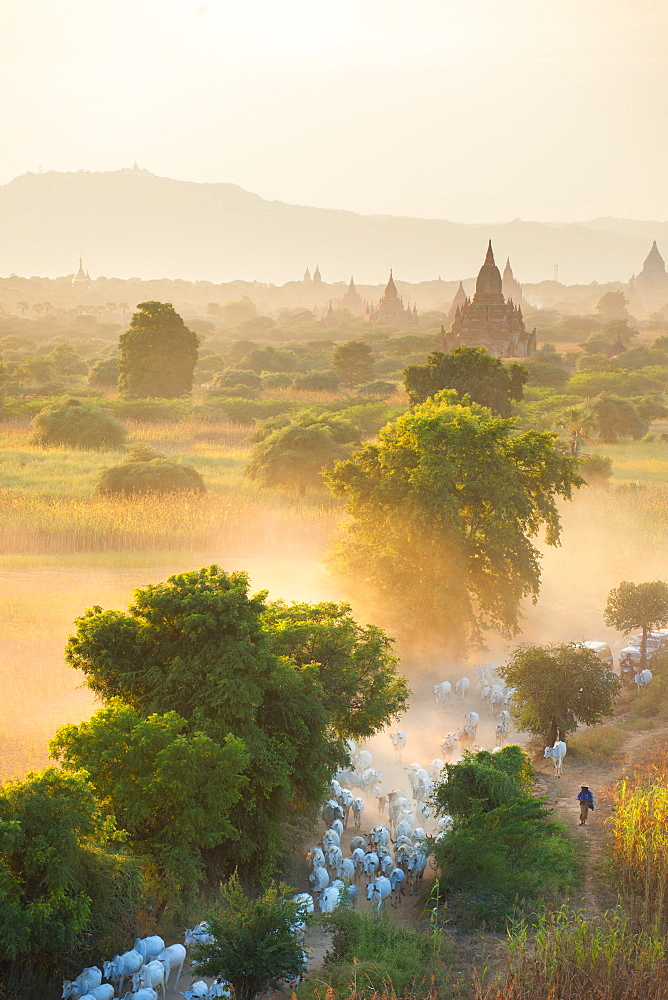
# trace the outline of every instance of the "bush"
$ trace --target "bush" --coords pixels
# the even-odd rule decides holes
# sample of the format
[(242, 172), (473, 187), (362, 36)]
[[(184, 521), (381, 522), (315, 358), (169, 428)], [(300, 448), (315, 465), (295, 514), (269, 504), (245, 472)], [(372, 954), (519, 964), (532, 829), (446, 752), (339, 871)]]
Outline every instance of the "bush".
[(108, 388), (118, 388), (119, 365), (117, 356), (100, 360), (95, 363), (90, 370), (88, 377), (88, 384), (93, 387)]
[(228, 389), (235, 387), (244, 386), (253, 389), (261, 389), (263, 384), (261, 377), (255, 371), (249, 370), (230, 369), (228, 368), (214, 377), (210, 384), (210, 390), (214, 392), (223, 389)]
[(333, 932), (331, 949), (325, 957), (324, 966), (317, 978), (309, 977), (299, 991), (299, 999), (320, 997), (331, 989), (336, 997), (354, 996), (359, 1000), (384, 995), (390, 984), (392, 997), (401, 997), (415, 993), (426, 996), (433, 976), (443, 967), (443, 959), (433, 951), (433, 940), (428, 936), (389, 923), (386, 914), (378, 919), (341, 908), (325, 921), (327, 929)]
[(338, 390), (340, 385), (341, 380), (338, 374), (332, 371), (315, 371), (303, 375), (299, 375), (295, 377), (292, 383), (293, 388), (300, 391), (327, 391), (334, 392)]
[(580, 458), (580, 472), (584, 479), (591, 485), (601, 485), (605, 483), (610, 479), (612, 472), (612, 461), (610, 457), (602, 455), (598, 453), (590, 453)]
[(193, 410), (192, 402), (189, 397), (178, 399), (154, 398), (129, 398), (125, 397), (110, 401), (109, 408), (119, 416), (129, 419), (152, 422), (178, 422), (187, 420), (192, 416)]
[(262, 385), (266, 388), (286, 388), (292, 385), (293, 380), (291, 376), (286, 373), (280, 372), (269, 372), (261, 374)]
[(128, 460), (114, 467), (102, 471), (97, 484), (96, 492), (101, 495), (113, 495), (132, 496), (144, 494), (169, 494), (179, 492), (205, 492), (205, 487), (201, 475), (191, 466), (172, 461), (166, 456), (147, 448), (133, 449)]
[(359, 387), (357, 391), (357, 395), (362, 397), (367, 396), (374, 396), (385, 397), (394, 394), (399, 388), (398, 383), (381, 380), (377, 380), (366, 384)]
[(98, 406), (87, 404), (76, 398), (67, 398), (43, 408), (31, 422), (32, 433), (31, 442), (42, 447), (57, 446), (66, 446), (74, 448), (96, 450), (120, 448), (124, 443), (127, 435), (126, 430), (113, 415)]
[(240, 397), (230, 397), (219, 396), (211, 398), (204, 404), (196, 408), (196, 415), (211, 419), (222, 419), (241, 424), (252, 424), (257, 420), (262, 420), (269, 417), (292, 412), (297, 409), (297, 405), (293, 402), (282, 400), (252, 400)]
[(640, 439), (648, 430), (647, 425), (634, 405), (631, 401), (609, 393), (602, 393), (592, 401), (591, 408), (596, 417), (599, 435), (603, 441), (613, 442), (623, 438)]
[(501, 928), (518, 912), (530, 913), (541, 902), (553, 902), (574, 883), (578, 868), (573, 845), (563, 834), (563, 827), (550, 819), (551, 812), (542, 800), (526, 794), (485, 812), (472, 805), (468, 817), (455, 818), (453, 828), (432, 850), (441, 875), (442, 897), (459, 926), (469, 928), (482, 923), (491, 928)]

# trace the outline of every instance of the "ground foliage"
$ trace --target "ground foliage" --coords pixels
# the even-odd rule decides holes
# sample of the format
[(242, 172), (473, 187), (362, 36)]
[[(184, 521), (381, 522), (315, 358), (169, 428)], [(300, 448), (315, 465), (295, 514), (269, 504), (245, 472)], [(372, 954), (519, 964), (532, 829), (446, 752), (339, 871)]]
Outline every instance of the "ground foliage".
[(237, 876), (233, 875), (221, 888), (219, 906), (206, 919), (213, 942), (196, 946), (193, 953), (199, 975), (210, 976), (231, 982), (236, 1000), (250, 1000), (273, 989), (280, 989), (286, 981), (294, 980), (304, 968), (303, 950), (292, 929), (297, 922), (307, 922), (309, 918), (303, 903), (295, 902), (292, 897), (293, 890), (282, 884), (272, 884), (256, 899), (249, 898), (241, 886)]
[(539, 553), (530, 540), (544, 525), (547, 544), (558, 544), (560, 525), (555, 497), (571, 497), (573, 489), (583, 484), (574, 459), (558, 454), (553, 433), (530, 431), (517, 435), (512, 421), (496, 417), (478, 404), (462, 405), (448, 390), (418, 406), (381, 430), (376, 443), (366, 445), (347, 461), (338, 464), (329, 477), (334, 494), (343, 497), (352, 520), (337, 553), (337, 569), (355, 585), (371, 591), (399, 629), (419, 631), (426, 625), (442, 633), (454, 651), (471, 641), (480, 643), (484, 629), (495, 628), (507, 635), (516, 634), (519, 602), (525, 596), (536, 598), (540, 582)]
[(127, 437), (127, 431), (113, 415), (99, 406), (87, 403), (78, 398), (65, 398), (45, 407), (33, 418), (31, 442), (41, 447), (53, 447), (66, 446), (71, 448), (92, 450), (115, 449), (123, 445)]
[(453, 829), (434, 842), (433, 853), (439, 873), (439, 900), (453, 920), (460, 926), (469, 928), (481, 924), (494, 928), (502, 927), (517, 911), (530, 912), (538, 905), (538, 900), (555, 899), (572, 883), (578, 869), (571, 842), (563, 835), (563, 827), (554, 821), (545, 801), (531, 795), (532, 769), (526, 754), (520, 747), (511, 745), (496, 754), (483, 751), (466, 754), (462, 761), (447, 766), (446, 777), (437, 784), (434, 797), (439, 813), (452, 815)]
[(202, 493), (206, 489), (202, 476), (193, 466), (175, 461), (149, 447), (134, 448), (126, 460), (118, 465), (103, 470), (98, 479), (96, 490), (99, 495), (118, 496), (134, 496), (148, 494), (169, 494), (181, 492)]

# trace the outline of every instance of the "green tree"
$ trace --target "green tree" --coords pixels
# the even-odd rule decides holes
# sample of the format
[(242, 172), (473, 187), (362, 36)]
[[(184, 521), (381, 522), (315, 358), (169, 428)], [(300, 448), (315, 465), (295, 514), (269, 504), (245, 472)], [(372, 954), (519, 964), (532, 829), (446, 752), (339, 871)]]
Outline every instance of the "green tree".
[(362, 383), (368, 382), (372, 379), (373, 367), (373, 356), (371, 346), (358, 340), (343, 343), (336, 346), (332, 360), (332, 367), (339, 376), (343, 384), (351, 388)]
[(9, 996), (25, 990), (31, 996), (41, 995), (37, 984), (61, 974), (64, 957), (83, 963), (94, 954), (118, 947), (132, 935), (134, 918), (142, 898), (141, 870), (136, 861), (125, 856), (113, 842), (114, 827), (99, 809), (85, 775), (49, 769), (20, 781), (10, 781), (0, 786), (0, 974)]
[(197, 945), (193, 954), (199, 975), (206, 975), (225, 980), (233, 985), (235, 1000), (254, 1000), (257, 996), (282, 987), (284, 980), (292, 980), (304, 970), (303, 950), (293, 931), (294, 924), (309, 920), (304, 905), (292, 900), (293, 891), (283, 884), (272, 884), (259, 898), (252, 900), (244, 892), (235, 874), (221, 889), (221, 906), (207, 917), (209, 931), (213, 938), (212, 943)]
[(134, 448), (126, 461), (101, 471), (95, 491), (101, 495), (114, 495), (133, 496), (153, 493), (166, 494), (181, 492), (205, 492), (204, 482), (199, 472), (191, 466), (173, 460), (148, 448)]
[(596, 309), (599, 315), (607, 319), (616, 320), (623, 320), (629, 318), (627, 307), (629, 302), (623, 291), (611, 291), (605, 293), (599, 300), (596, 306)]
[(277, 654), (291, 657), (299, 666), (317, 665), (325, 704), (335, 731), (340, 738), (365, 739), (387, 724), (391, 717), (406, 711), (409, 693), (405, 678), (397, 676), (397, 658), (391, 654), (392, 640), (380, 629), (371, 625), (361, 626), (353, 619), (350, 605), (327, 602), (316, 605), (279, 602), (269, 603), (263, 615), (263, 626), (273, 649)]
[(527, 644), (520, 644), (506, 663), (498, 671), (508, 685), (515, 689), (513, 700), (513, 715), (519, 730), (545, 736), (547, 744), (552, 745), (559, 734), (564, 736), (575, 730), (580, 723), (595, 725), (611, 713), (620, 688), (620, 681), (613, 671), (603, 666), (597, 655), (590, 649), (571, 643), (542, 646)]
[(117, 388), (118, 384), (119, 370), (119, 364), (117, 356), (98, 360), (91, 368), (88, 377), (88, 384), (93, 387), (100, 388)]
[(554, 434), (542, 432), (515, 433), (514, 422), (495, 417), (484, 407), (460, 405), (454, 392), (442, 392), (382, 429), (376, 443), (366, 445), (349, 460), (336, 466), (330, 477), (334, 494), (344, 497), (352, 521), (338, 551), (338, 568), (353, 582), (371, 588), (398, 628), (415, 632), (434, 631), (447, 638), (454, 653), (471, 641), (480, 642), (484, 628), (499, 628), (506, 634), (516, 633), (519, 601), (526, 595), (535, 597), (540, 586), (539, 553), (530, 541), (544, 524), (547, 544), (558, 544), (560, 525), (555, 496), (570, 498), (573, 488), (582, 485), (575, 460), (557, 454)]
[(624, 581), (609, 593), (604, 614), (605, 623), (627, 634), (639, 627), (642, 631), (640, 670), (647, 666), (646, 644), (648, 634), (651, 630), (666, 626), (668, 622), (668, 583), (658, 580), (639, 584)]
[(322, 486), (323, 473), (349, 454), (353, 443), (359, 438), (353, 426), (340, 417), (327, 415), (318, 416), (306, 411), (281, 428), (277, 428), (256, 443), (245, 471), (245, 475), (263, 487), (283, 487), (296, 490), (299, 496), (304, 496), (308, 489)]
[(52, 447), (65, 446), (73, 448), (96, 450), (121, 448), (127, 436), (125, 428), (113, 415), (99, 406), (86, 403), (76, 398), (65, 398), (46, 407), (33, 418), (31, 425), (31, 442), (42, 447)]
[(591, 409), (595, 416), (597, 422), (599, 435), (605, 442), (614, 442), (621, 438), (639, 439), (646, 433), (648, 428), (635, 405), (629, 400), (604, 391), (591, 402)]
[(508, 418), (511, 414), (511, 401), (523, 399), (523, 387), (529, 376), (527, 369), (516, 363), (508, 365), (488, 354), (482, 347), (460, 347), (447, 354), (435, 350), (428, 356), (426, 364), (409, 366), (404, 370), (404, 383), (411, 406), (416, 406), (444, 389), (454, 390), (461, 401), (466, 395), (473, 401), (492, 410), (497, 415)]
[(186, 327), (182, 319), (170, 303), (150, 301), (139, 304), (132, 318), (129, 330), (122, 334), (119, 341), (119, 389), (122, 394), (131, 396), (173, 398), (192, 392), (193, 376), (198, 354), (198, 336)]
[(60, 728), (50, 746), (51, 753), (67, 771), (84, 771), (99, 804), (129, 836), (132, 853), (152, 858), (156, 868), (155, 888), (162, 905), (194, 892), (202, 878), (201, 849), (214, 847), (238, 834), (230, 820), (230, 812), (248, 781), (242, 773), (250, 761), (241, 741), (230, 735), (219, 743), (201, 732), (192, 731), (187, 722), (175, 712), (141, 718), (136, 710), (116, 698), (86, 722)]
[(242, 741), (249, 755), (247, 790), (230, 812), (230, 820), (240, 837), (210, 850), (207, 856), (217, 871), (247, 863), (258, 877), (270, 868), (282, 844), (282, 822), (292, 814), (307, 813), (319, 803), (326, 782), (345, 756), (343, 744), (333, 728), (333, 711), (328, 710), (317, 665), (299, 663), (273, 651), (272, 636), (263, 625), (266, 593), (248, 596), (248, 576), (211, 567), (171, 577), (167, 582), (138, 589), (127, 613), (93, 607), (76, 621), (77, 630), (67, 643), (66, 658), (72, 666), (83, 671), (90, 688), (104, 699), (120, 698), (143, 718), (171, 712), (176, 705), (193, 730), (222, 744), (229, 733)]

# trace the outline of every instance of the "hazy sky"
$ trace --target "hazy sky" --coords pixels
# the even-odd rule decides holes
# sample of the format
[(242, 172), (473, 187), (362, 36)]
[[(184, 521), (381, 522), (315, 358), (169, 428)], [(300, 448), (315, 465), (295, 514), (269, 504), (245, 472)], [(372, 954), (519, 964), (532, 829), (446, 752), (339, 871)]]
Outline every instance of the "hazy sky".
[(340, 0), (333, 4), (315, 0), (95, 0), (9, 0), (2, 17), (3, 57), (0, 73), (3, 101), (0, 183), (28, 170), (109, 170), (138, 164), (154, 173), (189, 180), (234, 182), (263, 196), (291, 202), (360, 211), (437, 216), (460, 221), (492, 221), (515, 218), (576, 220), (605, 215), (668, 219), (668, 2), (662, 0)]

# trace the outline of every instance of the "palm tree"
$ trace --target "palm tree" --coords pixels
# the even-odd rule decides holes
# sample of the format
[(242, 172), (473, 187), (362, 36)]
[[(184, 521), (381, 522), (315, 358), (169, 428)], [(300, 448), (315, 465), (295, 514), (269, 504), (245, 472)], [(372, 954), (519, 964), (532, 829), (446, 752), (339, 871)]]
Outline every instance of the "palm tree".
[(581, 441), (586, 440), (594, 430), (596, 426), (596, 417), (593, 411), (585, 406), (567, 408), (558, 420), (556, 426), (566, 431), (570, 441), (570, 452), (573, 457), (578, 457)]
[(24, 301), (17, 302), (17, 308), (25, 318), (25, 313), (29, 310), (30, 306), (28, 302)]

